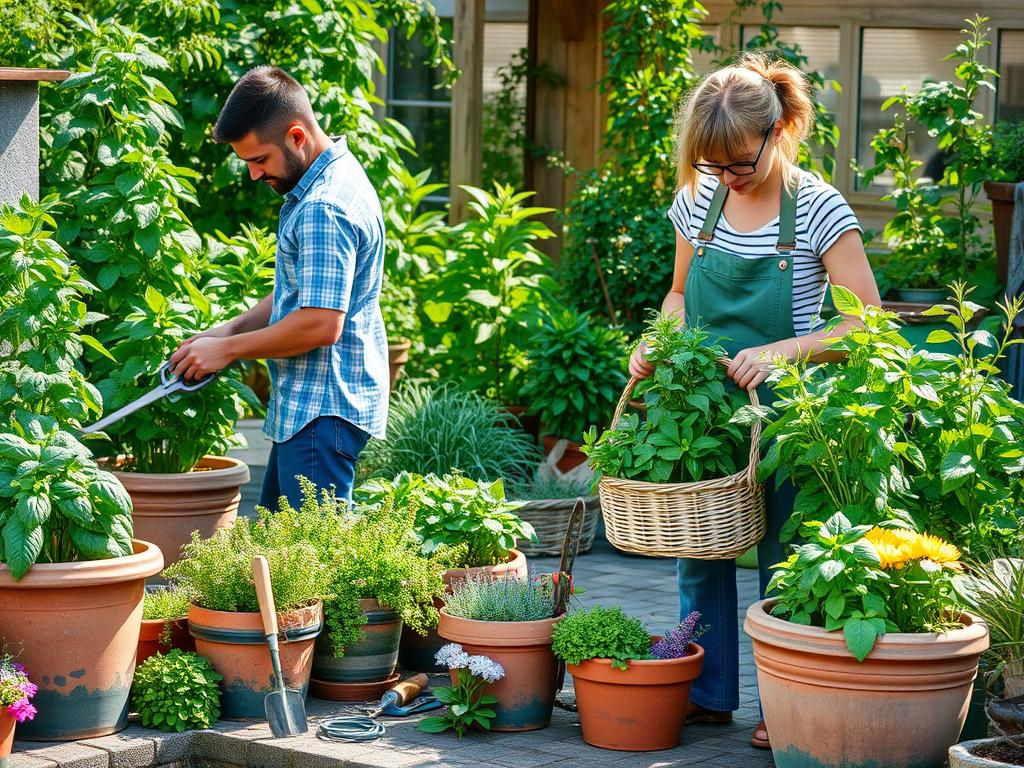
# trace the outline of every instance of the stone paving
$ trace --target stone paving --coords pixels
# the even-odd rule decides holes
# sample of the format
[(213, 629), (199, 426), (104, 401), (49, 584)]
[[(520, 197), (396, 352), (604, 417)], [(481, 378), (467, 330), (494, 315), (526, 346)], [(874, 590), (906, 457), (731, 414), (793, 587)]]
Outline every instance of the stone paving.
[[(347, 712), (347, 705), (309, 699), (310, 733), (292, 739), (272, 739), (265, 723), (223, 721), (210, 731), (165, 735), (133, 725), (119, 735), (68, 744), (16, 742), (10, 768), (134, 768), (183, 764), (191, 766), (242, 766), (246, 768), (335, 768), (364, 766), (375, 768), (539, 768), (572, 766), (638, 768), (701, 765), (728, 768), (769, 768), (775, 765), (768, 751), (752, 749), (748, 740), (759, 717), (756, 680), (749, 639), (741, 632), (741, 706), (731, 724), (686, 726), (680, 746), (672, 750), (649, 753), (613, 752), (590, 747), (581, 740), (577, 714), (569, 709), (574, 701), (569, 676), (549, 729), (521, 734), (470, 733), (460, 741), (451, 733), (427, 734), (415, 730), (416, 719), (388, 720), (386, 736), (370, 743), (356, 744), (318, 739), (315, 734), (318, 721)], [(575, 583), (586, 591), (580, 598), (583, 605), (619, 605), (628, 614), (641, 618), (653, 632), (674, 626), (678, 609), (673, 561), (619, 554), (599, 535), (591, 551), (578, 557), (574, 571)], [(253, 513), (268, 449), (255, 422), (242, 424), (251, 447), (236, 454), (251, 464), (253, 479), (243, 493), (243, 513)], [(738, 578), (741, 610), (736, 620), (741, 621), (746, 606), (757, 598), (757, 572), (740, 569)], [(530, 558), (537, 571), (554, 570), (555, 558)], [(445, 679), (436, 675), (435, 684)]]

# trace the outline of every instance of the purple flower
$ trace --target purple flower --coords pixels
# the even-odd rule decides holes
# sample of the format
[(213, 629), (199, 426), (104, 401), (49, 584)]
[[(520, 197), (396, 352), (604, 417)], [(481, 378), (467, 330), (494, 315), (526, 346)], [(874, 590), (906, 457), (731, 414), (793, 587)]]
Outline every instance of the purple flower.
[(21, 663), (17, 662), (12, 662), (12, 667), (15, 671), (24, 675), (28, 675), (26, 669)]
[(698, 611), (693, 611), (676, 627), (652, 646), (652, 655), (658, 659), (672, 659), (685, 657), (688, 653), (688, 646), (708, 628), (697, 626), (701, 615)]
[(35, 707), (31, 704), (26, 697), (15, 702), (7, 707), (7, 712), (12, 716), (20, 723), (26, 720), (33, 719), (37, 711)]
[(38, 690), (36, 685), (27, 681), (19, 686), (21, 690), (25, 695), (26, 698), (31, 698), (35, 696)]

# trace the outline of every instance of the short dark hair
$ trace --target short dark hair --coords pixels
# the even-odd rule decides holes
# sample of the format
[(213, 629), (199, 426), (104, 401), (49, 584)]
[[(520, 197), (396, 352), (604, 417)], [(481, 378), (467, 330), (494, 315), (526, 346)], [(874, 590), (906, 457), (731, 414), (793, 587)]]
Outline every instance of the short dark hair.
[(219, 143), (231, 143), (239, 140), (253, 131), (261, 137), (281, 141), (288, 123), (299, 120), (313, 126), (316, 122), (308, 96), (302, 86), (282, 69), (265, 65), (253, 68), (236, 83), (219, 115), (213, 130), (213, 139)]

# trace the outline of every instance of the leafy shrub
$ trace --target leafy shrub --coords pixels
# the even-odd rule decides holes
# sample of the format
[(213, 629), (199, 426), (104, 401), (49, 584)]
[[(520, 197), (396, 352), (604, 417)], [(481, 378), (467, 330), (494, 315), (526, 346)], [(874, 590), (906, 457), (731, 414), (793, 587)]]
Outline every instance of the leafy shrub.
[(453, 616), (482, 621), (509, 622), (534, 621), (551, 618), (554, 614), (554, 598), (552, 592), (541, 584), (530, 580), (508, 577), (497, 579), (483, 579), (471, 577), (457, 584), (452, 593), (443, 596), (446, 611)]
[(358, 471), (360, 478), (392, 478), (403, 472), (443, 475), (457, 470), (469, 476), (491, 481), (503, 478), (527, 477), (542, 459), (542, 454), (529, 435), (514, 426), (514, 417), (500, 412), (495, 404), (474, 393), (449, 385), (433, 385), (407, 384), (397, 389), (390, 400), (386, 439), (382, 440), (371, 439), (360, 456)]
[(145, 727), (171, 732), (209, 728), (220, 716), (220, 682), (224, 678), (215, 671), (207, 659), (194, 653), (174, 649), (165, 655), (158, 653), (145, 660), (135, 671), (131, 692), (132, 705), (139, 713), (141, 724)]
[(530, 336), (527, 349), (528, 376), (519, 393), (530, 413), (538, 414), (544, 426), (551, 434), (579, 442), (585, 429), (592, 424), (607, 425), (626, 383), (627, 339), (623, 331), (606, 326), (585, 313), (581, 313), (565, 308), (547, 314), (539, 328)]
[(382, 506), (392, 504), (398, 509), (411, 509), (415, 516), (415, 533), (419, 537), (423, 554), (430, 555), (444, 547), (453, 548), (461, 546), (459, 562), (454, 567), (470, 567), (499, 564), (507, 561), (518, 537), (537, 541), (533, 527), (515, 514), (521, 503), (506, 500), (502, 481), (479, 483), (458, 473), (443, 476), (402, 473), (392, 481), (377, 479), (355, 489), (354, 499), (361, 504)]
[(189, 598), (187, 593), (181, 589), (172, 585), (165, 588), (152, 588), (147, 590), (144, 596), (142, 620), (170, 620), (188, 616)]
[(259, 553), (268, 559), (272, 589), (277, 610), (285, 611), (308, 605), (329, 595), (330, 576), (326, 566), (318, 558), (316, 548), (309, 542), (296, 541), (285, 532), (240, 517), (231, 525), (218, 530), (211, 538), (203, 539), (194, 531), (190, 543), (184, 546), (182, 559), (165, 570), (163, 575), (187, 594), (191, 603), (210, 610), (256, 612), (259, 608), (252, 572), (252, 558)]
[(648, 414), (643, 422), (637, 414), (623, 414), (618, 424), (598, 435), (593, 427), (586, 435), (584, 449), (595, 472), (623, 478), (648, 480), (655, 483), (687, 482), (733, 474), (742, 466), (747, 456), (748, 439), (733, 417), (749, 400), (747, 395), (726, 381), (722, 367), (715, 361), (726, 352), (700, 327), (679, 327), (676, 318), (658, 315), (650, 321), (643, 339), (648, 348), (647, 359), (656, 365), (655, 373), (636, 387), (635, 392), (642, 395)]
[(442, 575), (462, 553), (462, 548), (438, 547), (428, 556), (421, 554), (419, 541), (413, 532), (414, 511), (408, 507), (397, 507), (392, 499), (384, 499), (379, 504), (360, 506), (351, 512), (329, 489), (319, 491), (305, 478), (300, 478), (303, 500), (300, 510), (292, 509), (284, 498), (277, 514), (261, 509), (259, 526), (265, 530), (267, 538), (297, 546), (310, 545), (327, 576), (329, 596), (324, 600), (325, 618), (333, 653), (340, 658), (348, 646), (362, 639), (365, 620), (359, 601), (363, 598), (376, 598), (381, 605), (398, 613), (407, 627), (422, 634), (437, 624), (438, 614), (433, 602), (445, 592)]
[(620, 607), (608, 608), (595, 607), (587, 611), (567, 615), (554, 629), (552, 650), (556, 657), (570, 664), (577, 664), (590, 659), (611, 659), (613, 668), (628, 669), (627, 660), (652, 658), (650, 637), (645, 627), (639, 619), (625, 616)]
[(997, 124), (995, 131), (994, 155), (992, 170), (1000, 180), (1016, 183), (1024, 180), (1024, 121), (1011, 122), (1003, 121)]

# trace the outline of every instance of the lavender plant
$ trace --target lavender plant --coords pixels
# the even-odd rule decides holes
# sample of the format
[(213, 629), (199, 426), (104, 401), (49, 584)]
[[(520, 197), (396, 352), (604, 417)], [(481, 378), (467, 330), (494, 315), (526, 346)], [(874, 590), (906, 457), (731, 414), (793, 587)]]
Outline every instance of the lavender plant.
[(542, 584), (513, 577), (491, 580), (473, 576), (458, 585), (453, 593), (443, 596), (446, 612), (453, 616), (475, 620), (509, 622), (536, 621), (551, 618), (554, 614), (554, 593)]
[(707, 630), (708, 625), (698, 625), (701, 615), (698, 611), (693, 611), (687, 616), (673, 629), (660, 640), (652, 645), (651, 653), (657, 659), (674, 659), (686, 657), (690, 652), (689, 646)]

